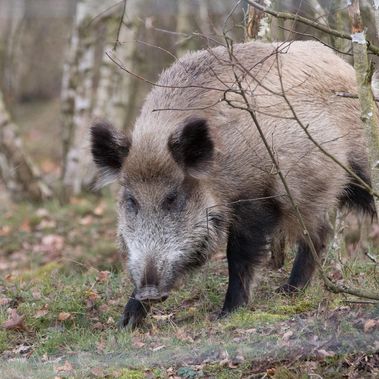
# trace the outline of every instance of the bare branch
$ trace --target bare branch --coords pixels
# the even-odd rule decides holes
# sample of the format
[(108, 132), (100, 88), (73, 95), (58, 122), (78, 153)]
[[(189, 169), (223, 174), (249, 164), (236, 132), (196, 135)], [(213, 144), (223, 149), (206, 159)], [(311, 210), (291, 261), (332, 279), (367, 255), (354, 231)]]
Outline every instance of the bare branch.
[[(350, 288), (342, 285), (338, 285), (331, 281), (325, 273), (311, 237), (309, 233), (300, 210), (293, 197), (284, 175), (276, 158), (275, 153), (269, 144), (259, 123), (255, 113), (250, 104), (245, 91), (242, 86), (241, 80), (237, 75), (234, 69), (235, 65), (232, 65), (234, 77), (239, 89), (239, 93), (245, 103), (245, 107), (239, 107), (234, 104), (234, 105), (226, 99), (229, 105), (235, 108), (247, 111), (249, 114), (273, 163), (276, 173), (279, 177), (284, 187), (286, 193), (295, 212), (296, 217), (302, 228), (305, 237), (308, 243), (314, 260), (326, 287), (331, 291), (335, 293), (345, 293), (360, 297), (376, 300), (379, 300), (379, 295), (370, 292), (365, 290), (354, 288)], [(276, 53), (277, 63), (277, 67), (282, 91), (282, 95), (298, 123), (307, 134), (308, 137), (323, 151), (322, 147), (312, 138), (306, 126), (304, 126), (296, 114), (285, 93), (277, 54)], [(233, 54), (232, 42), (226, 35), (225, 37), (226, 42), (231, 63), (234, 63), (235, 57)], [(343, 168), (343, 165), (334, 157), (328, 153), (326, 154)], [(361, 180), (366, 187), (368, 187), (366, 183)], [(351, 171), (346, 166), (346, 170)], [(373, 192), (369, 187), (371, 193)]]
[[(248, 4), (258, 9), (279, 19), (283, 19), (297, 21), (304, 24), (308, 25), (316, 29), (339, 38), (350, 40), (352, 40), (352, 36), (348, 33), (341, 31), (336, 30), (329, 27), (321, 24), (316, 21), (308, 19), (308, 18), (290, 13), (284, 12), (280, 12), (274, 11), (266, 7), (261, 5), (254, 1), (248, 0), (243, 0)], [(367, 48), (375, 55), (379, 55), (379, 47), (375, 45), (368, 41), (367, 40), (368, 44)]]
[(116, 36), (116, 40), (114, 44), (113, 50), (116, 51), (118, 45), (120, 44), (119, 39), (120, 34), (123, 23), (123, 22), (125, 15), (126, 10), (127, 0), (123, 0), (123, 10), (120, 19)]

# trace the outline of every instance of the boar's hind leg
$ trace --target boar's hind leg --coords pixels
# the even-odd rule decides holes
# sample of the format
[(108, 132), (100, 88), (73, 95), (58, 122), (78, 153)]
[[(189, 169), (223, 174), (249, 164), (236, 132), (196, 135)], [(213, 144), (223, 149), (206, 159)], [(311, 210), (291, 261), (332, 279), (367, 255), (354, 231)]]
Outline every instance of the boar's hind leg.
[[(291, 272), (288, 282), (278, 289), (279, 292), (289, 293), (293, 293), (305, 287), (310, 281), (315, 269), (315, 261), (308, 243), (304, 240), (300, 240), (298, 244), (298, 248)], [(314, 246), (318, 255), (320, 256), (326, 248), (328, 237), (330, 234), (331, 229), (329, 223), (325, 222), (319, 229), (318, 235), (312, 238)]]
[(147, 314), (149, 310), (149, 304), (142, 303), (134, 298), (134, 291), (125, 307), (124, 311), (118, 325), (122, 328), (125, 327), (129, 329), (133, 329), (141, 324)]
[(262, 257), (268, 253), (268, 239), (278, 222), (279, 213), (275, 206), (267, 205), (259, 207), (255, 204), (250, 205), (247, 203), (243, 202), (235, 206), (234, 213), (235, 217), (229, 231), (229, 237), (227, 247), (227, 253), (229, 277), (229, 282), (224, 304), (223, 308), (220, 315), (221, 317), (241, 306), (246, 305), (249, 300), (250, 290), (254, 267), (260, 263)]

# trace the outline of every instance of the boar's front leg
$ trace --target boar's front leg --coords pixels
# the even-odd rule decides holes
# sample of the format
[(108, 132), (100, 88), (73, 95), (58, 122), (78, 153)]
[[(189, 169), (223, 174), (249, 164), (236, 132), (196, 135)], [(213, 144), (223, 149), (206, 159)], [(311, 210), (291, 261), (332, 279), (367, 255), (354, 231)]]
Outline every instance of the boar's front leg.
[(125, 307), (121, 318), (119, 322), (119, 326), (123, 328), (124, 327), (128, 329), (133, 329), (140, 325), (141, 325), (149, 310), (149, 304), (141, 302), (134, 298), (135, 292), (134, 290), (129, 300)]
[(227, 247), (227, 254), (229, 277), (229, 282), (224, 304), (220, 316), (221, 318), (239, 307), (247, 304), (249, 300), (251, 282), (252, 282), (254, 268), (259, 264), (263, 257), (267, 252), (268, 239), (278, 222), (279, 215), (276, 207), (272, 204), (265, 204), (265, 206), (251, 205), (243, 202), (234, 206), (234, 220), (229, 230), (229, 237)]

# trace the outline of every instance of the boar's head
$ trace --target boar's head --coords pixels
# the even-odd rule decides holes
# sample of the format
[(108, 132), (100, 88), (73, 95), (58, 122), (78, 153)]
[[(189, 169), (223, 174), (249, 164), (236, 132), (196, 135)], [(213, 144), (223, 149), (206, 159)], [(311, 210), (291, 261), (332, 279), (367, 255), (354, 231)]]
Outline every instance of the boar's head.
[(92, 128), (92, 154), (104, 184), (119, 179), (120, 185), (118, 234), (122, 250), (126, 253), (129, 272), (135, 286), (134, 297), (141, 302), (164, 300), (179, 278), (188, 271), (203, 264), (219, 244), (224, 236), (225, 222), (221, 207), (215, 206), (218, 199), (211, 180), (216, 169), (214, 143), (206, 120), (199, 118), (190, 118), (185, 120), (166, 135), (135, 131), (131, 139), (106, 123), (97, 123)]

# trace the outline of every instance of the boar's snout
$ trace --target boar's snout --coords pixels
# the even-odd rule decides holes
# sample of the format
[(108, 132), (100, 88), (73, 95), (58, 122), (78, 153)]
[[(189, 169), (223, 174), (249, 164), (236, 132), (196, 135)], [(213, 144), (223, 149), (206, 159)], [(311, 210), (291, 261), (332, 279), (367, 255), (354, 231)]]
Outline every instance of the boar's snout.
[(166, 292), (162, 292), (155, 286), (153, 286), (149, 285), (151, 286), (146, 286), (138, 290), (135, 294), (135, 298), (138, 300), (142, 302), (147, 301), (151, 302), (151, 301), (155, 302), (159, 302), (163, 301), (167, 299), (168, 295)]

